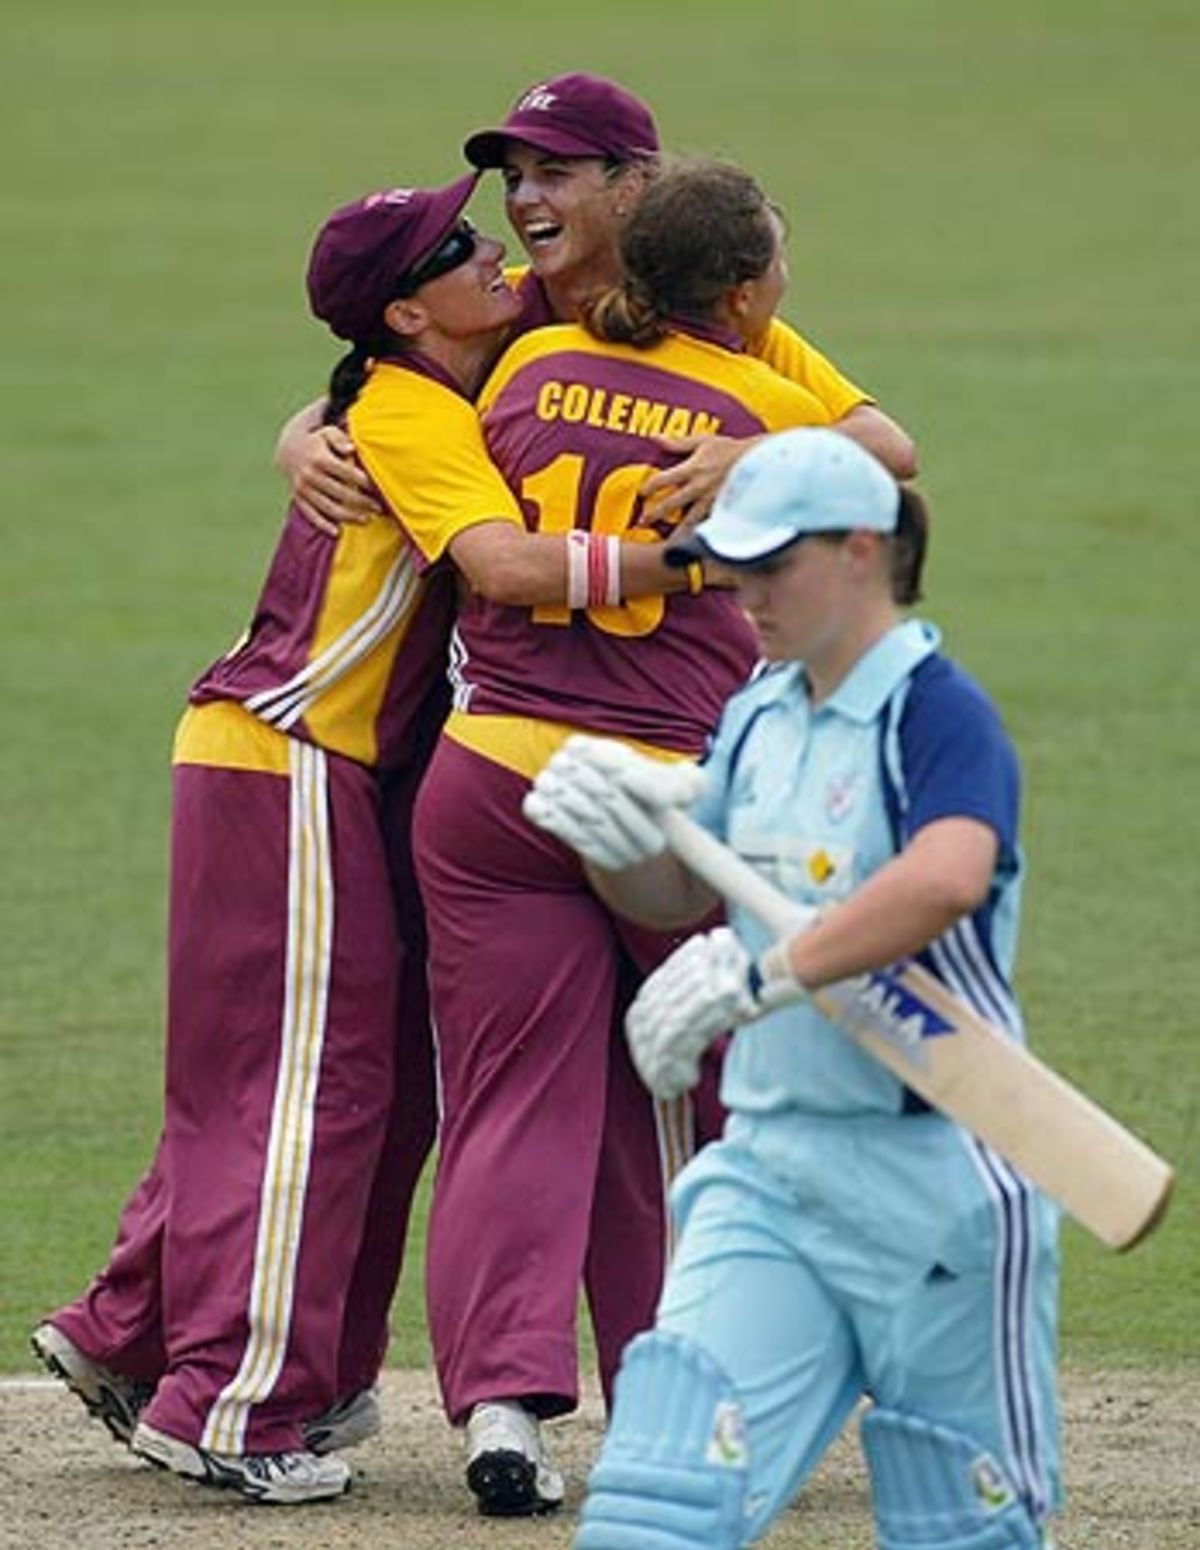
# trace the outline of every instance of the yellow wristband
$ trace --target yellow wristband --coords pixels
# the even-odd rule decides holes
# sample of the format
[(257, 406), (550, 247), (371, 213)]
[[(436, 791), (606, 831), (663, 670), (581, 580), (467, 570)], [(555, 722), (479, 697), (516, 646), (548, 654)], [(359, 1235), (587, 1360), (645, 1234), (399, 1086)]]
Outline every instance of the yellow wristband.
[(698, 560), (691, 560), (686, 567), (686, 575), (689, 592), (693, 595), (697, 595), (704, 589), (704, 572), (702, 562)]

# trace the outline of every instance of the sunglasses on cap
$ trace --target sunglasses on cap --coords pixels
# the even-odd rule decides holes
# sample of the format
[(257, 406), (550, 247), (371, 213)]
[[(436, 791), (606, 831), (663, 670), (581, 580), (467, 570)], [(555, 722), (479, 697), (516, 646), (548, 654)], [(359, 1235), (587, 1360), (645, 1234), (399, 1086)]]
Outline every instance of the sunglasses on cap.
[(423, 285), (463, 265), (474, 255), (478, 244), (478, 232), (469, 220), (462, 218), (432, 253), (419, 264), (401, 276), (397, 283), (396, 296), (400, 298), (411, 296)]

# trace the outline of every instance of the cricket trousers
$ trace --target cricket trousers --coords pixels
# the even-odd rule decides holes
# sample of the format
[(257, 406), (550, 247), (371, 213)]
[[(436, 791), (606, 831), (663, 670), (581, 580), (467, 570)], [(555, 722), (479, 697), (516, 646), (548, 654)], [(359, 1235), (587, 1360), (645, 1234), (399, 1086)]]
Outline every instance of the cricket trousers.
[[(380, 1165), (412, 1119), (392, 1103), (401, 958), (376, 777), (364, 767), (267, 729), (237, 707), (213, 704), (187, 715), (221, 721), (224, 766), (188, 762), (177, 753), (173, 789), (165, 1123), (153, 1166), (126, 1205), (111, 1262), (79, 1300), (50, 1318), (91, 1357), (131, 1377), (158, 1382), (144, 1418), (173, 1435), (220, 1452), (269, 1452), (302, 1446), (301, 1422), (374, 1378), (386, 1335), (386, 1307), (399, 1259), (364, 1266), (361, 1256)], [(384, 1310), (361, 1322), (348, 1316), (352, 1293)]]
[(418, 797), (414, 825), (417, 870), (428, 918), (432, 996), (443, 1110), (429, 1228), (427, 1298), (431, 1337), (447, 1415), (459, 1425), (478, 1401), (520, 1397), (544, 1417), (571, 1410), (578, 1400), (577, 1307), (581, 1283), (587, 1292), (606, 1394), (625, 1343), (652, 1322), (668, 1252), (667, 1188), (696, 1145), (720, 1127), (712, 1073), (698, 1123), (694, 1097), (657, 1105), (636, 1077), (623, 1036), (623, 1013), (638, 979), (678, 945), (679, 937), (641, 931), (611, 914), (588, 887), (578, 856), (523, 818), (527, 779), (442, 735)]
[(382, 782), (383, 829), (398, 927), (398, 982), (392, 1099), (369, 1199), (357, 1259), (349, 1287), (339, 1353), (337, 1398), (350, 1396), (374, 1385), (384, 1364), (390, 1336), (389, 1315), (404, 1263), (412, 1206), (424, 1167), (433, 1150), (438, 1126), (437, 1080), (429, 1000), (425, 915), (416, 880), (412, 849), (413, 810), (417, 791), (433, 749), (444, 708), (439, 691), (437, 714), (426, 715), (413, 730), (410, 760), (402, 770), (387, 773)]

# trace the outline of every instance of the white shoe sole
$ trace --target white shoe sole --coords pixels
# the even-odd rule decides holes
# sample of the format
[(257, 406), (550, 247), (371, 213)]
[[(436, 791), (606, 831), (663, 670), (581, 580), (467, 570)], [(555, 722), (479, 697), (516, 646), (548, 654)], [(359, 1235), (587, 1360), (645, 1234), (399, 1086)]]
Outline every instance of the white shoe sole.
[(237, 1456), (215, 1454), (196, 1447), (144, 1423), (139, 1423), (132, 1438), (133, 1451), (154, 1465), (203, 1484), (236, 1491), (246, 1500), (256, 1504), (290, 1506), (335, 1499), (350, 1490), (352, 1472), (339, 1460), (323, 1460), (319, 1470), (310, 1472), (307, 1479), (267, 1478), (250, 1470), (244, 1460)]
[(102, 1423), (116, 1442), (129, 1447), (141, 1407), (151, 1392), (148, 1385), (139, 1393), (140, 1386), (93, 1361), (51, 1323), (44, 1323), (33, 1332), (30, 1341), (33, 1352), (49, 1373), (64, 1384), (83, 1404), (90, 1415)]
[(201, 1453), (191, 1445), (143, 1423), (136, 1428), (132, 1440), (133, 1451), (149, 1462), (184, 1477), (214, 1484), (221, 1483), (212, 1477)]

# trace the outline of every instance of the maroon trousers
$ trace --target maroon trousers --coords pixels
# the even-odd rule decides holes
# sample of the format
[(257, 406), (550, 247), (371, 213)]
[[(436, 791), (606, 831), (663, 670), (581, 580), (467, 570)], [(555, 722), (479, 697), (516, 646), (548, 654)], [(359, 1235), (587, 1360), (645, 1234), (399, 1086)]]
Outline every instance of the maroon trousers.
[(396, 936), (396, 878), (403, 880), (413, 777), (391, 791), (396, 841), (388, 870), (375, 776), (351, 762), (284, 739), (291, 758), (287, 772), (183, 765), (174, 770), (169, 987), (165, 1125), (154, 1163), (124, 1209), (112, 1259), (80, 1299), (50, 1316), (87, 1354), (130, 1377), (158, 1383), (146, 1419), (170, 1433), (221, 1451), (269, 1451), (300, 1446), (300, 1422), (375, 1380), (387, 1344), (387, 1314), (399, 1269), (411, 1196), (434, 1133), (433, 1085), (421, 933), (405, 957)]
[[(529, 782), (443, 735), (418, 797), (414, 826), (417, 868), (428, 919), (431, 977), (443, 1113), (429, 1232), (427, 1287), (431, 1334), (447, 1414), (458, 1424), (480, 1400), (521, 1397), (544, 1416), (573, 1409), (578, 1395), (576, 1312), (581, 1281), (586, 1286), (606, 1388), (626, 1340), (651, 1324), (662, 1281), (668, 1237), (666, 1186), (694, 1142), (691, 1102), (656, 1106), (632, 1069), (620, 1023), (636, 978), (671, 952), (679, 938), (643, 931), (613, 916), (589, 888), (575, 853), (527, 822), (519, 808)], [(720, 1124), (711, 1093), (702, 1132)]]

